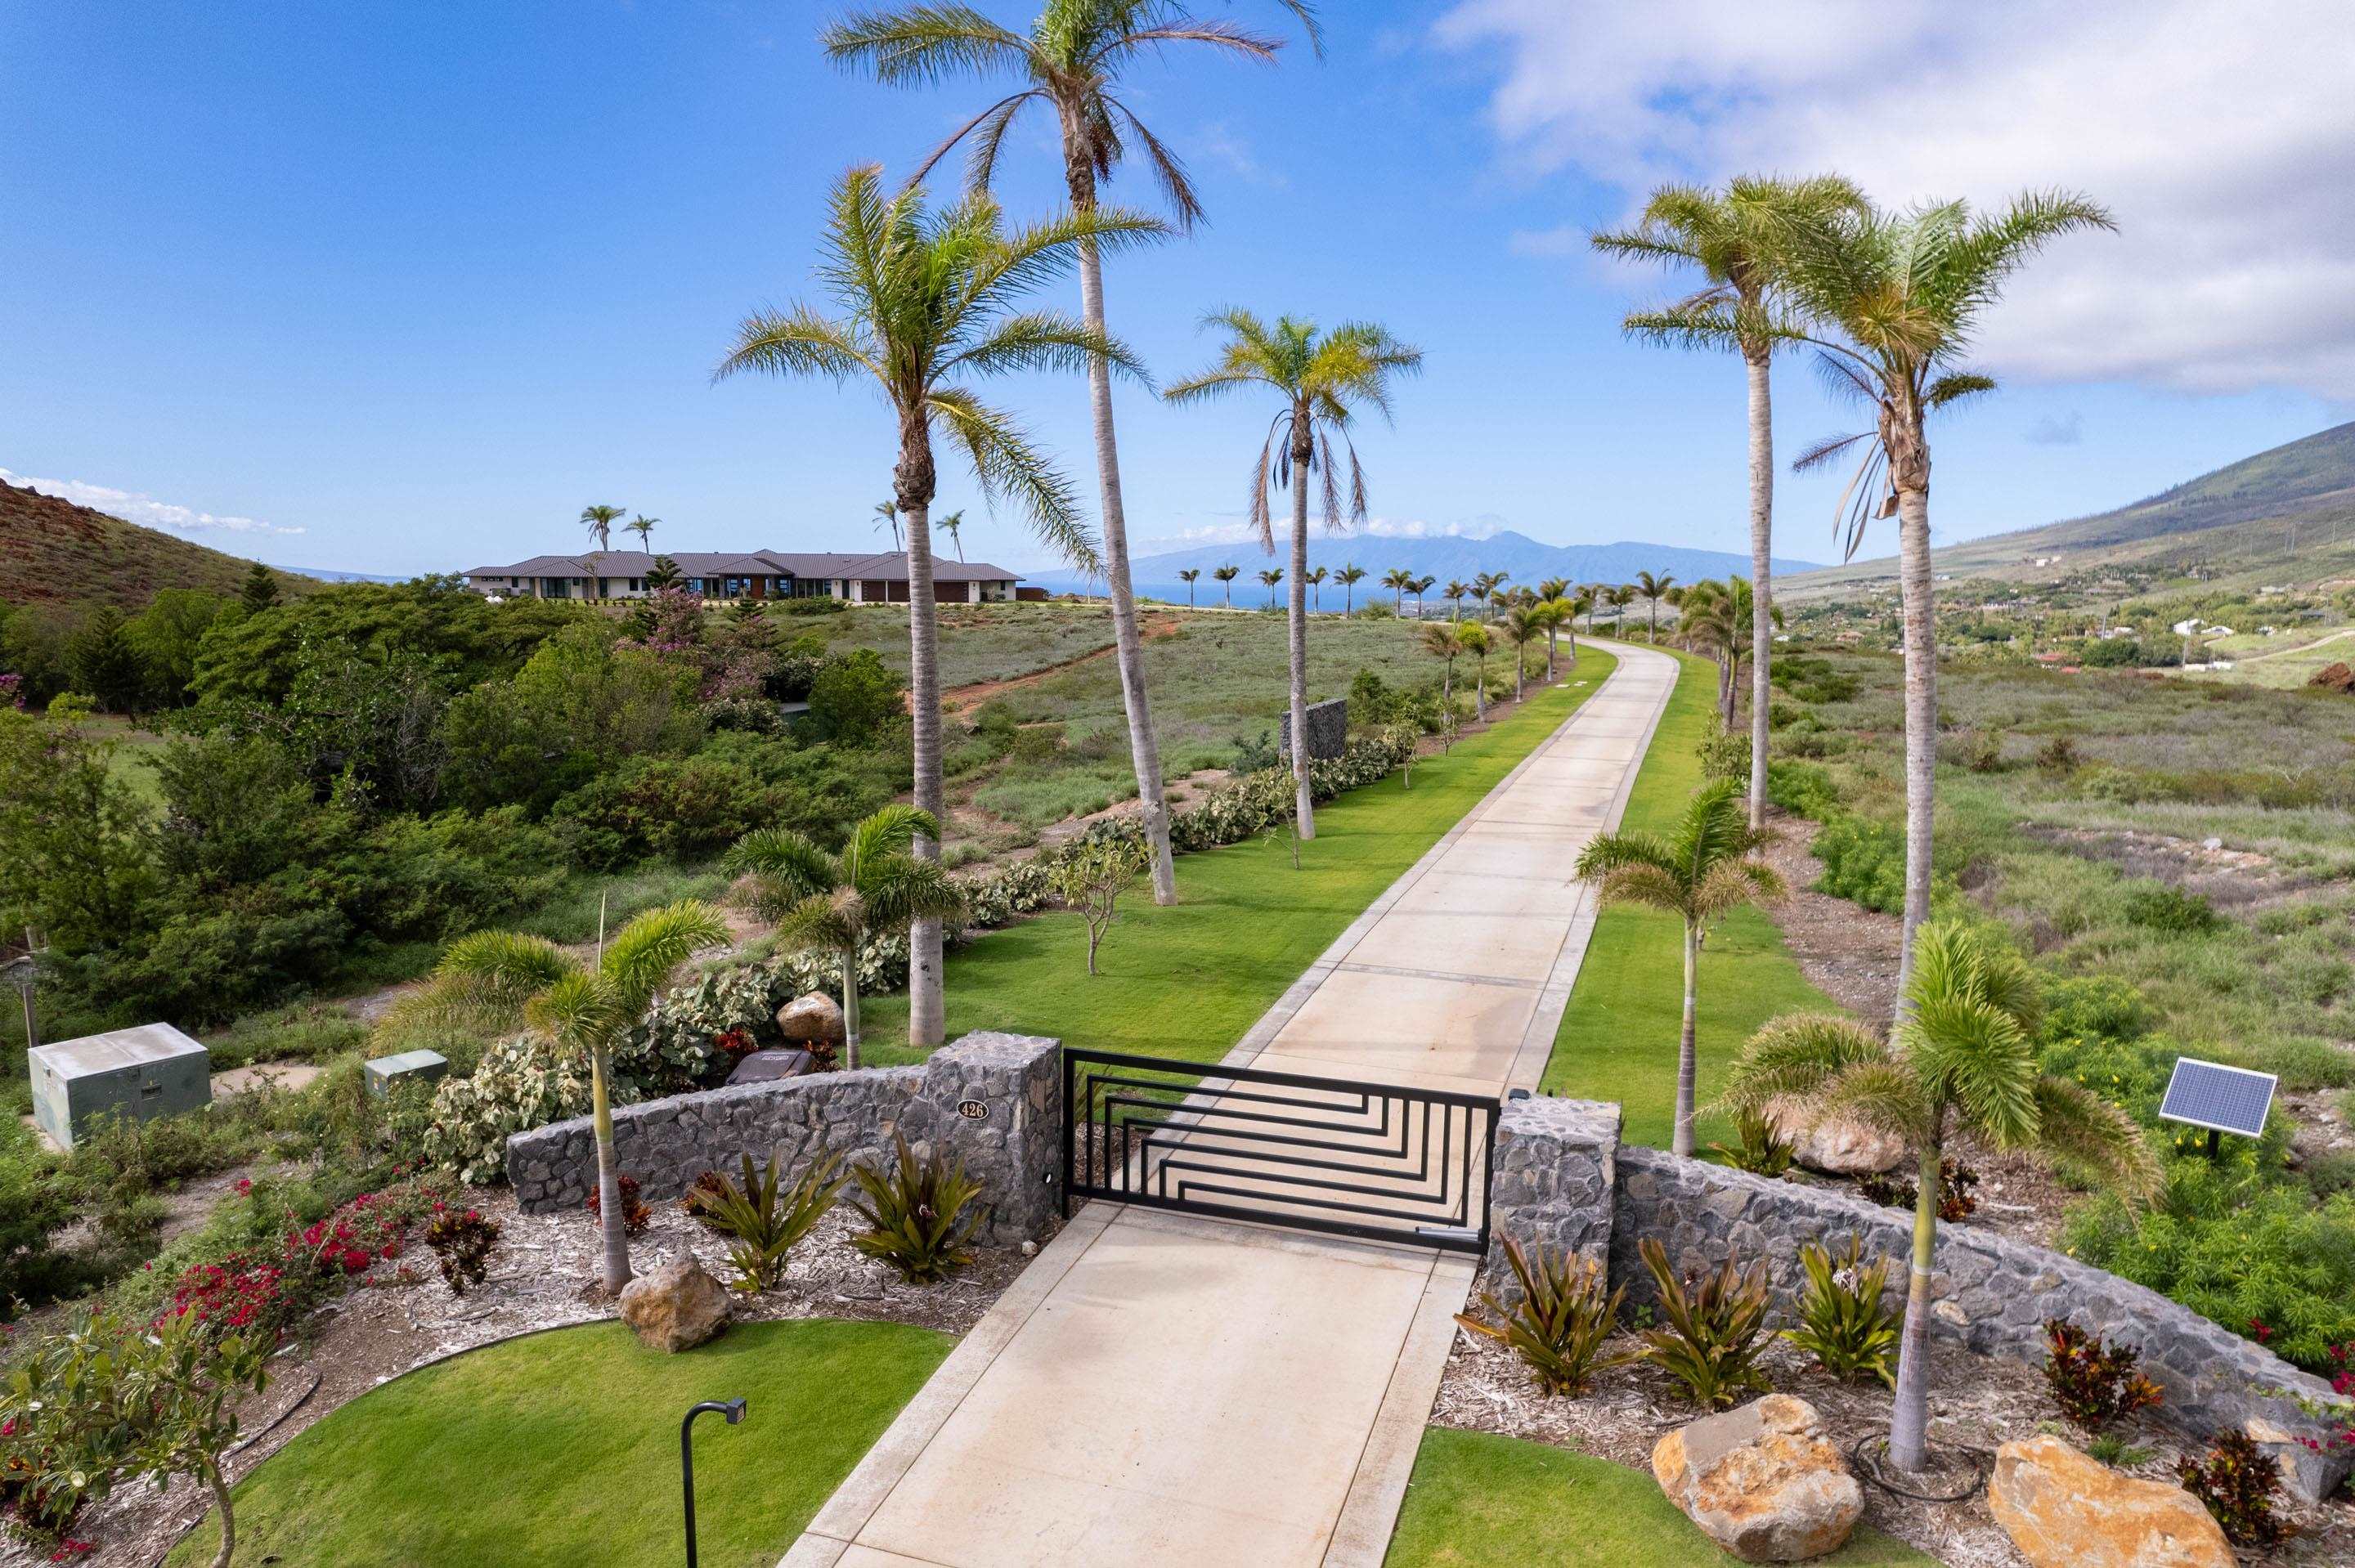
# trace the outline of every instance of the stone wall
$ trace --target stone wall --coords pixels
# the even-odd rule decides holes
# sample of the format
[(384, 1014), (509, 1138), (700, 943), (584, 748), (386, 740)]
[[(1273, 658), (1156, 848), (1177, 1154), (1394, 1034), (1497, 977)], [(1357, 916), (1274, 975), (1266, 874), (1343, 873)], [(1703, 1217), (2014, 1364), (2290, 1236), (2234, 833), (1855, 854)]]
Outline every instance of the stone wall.
[[(1008, 1245), (1041, 1234), (1059, 1201), (1061, 1079), (1057, 1043), (1050, 1039), (978, 1032), (941, 1049), (921, 1065), (837, 1072), (671, 1097), (614, 1110), (615, 1143), (620, 1170), (636, 1178), (647, 1201), (675, 1199), (705, 1170), (740, 1172), (742, 1154), (764, 1162), (773, 1148), (782, 1150), (789, 1180), (828, 1152), (848, 1162), (890, 1156), (896, 1129), (921, 1156), (941, 1148), (983, 1182), (990, 1215), (979, 1234), (990, 1245)], [(507, 1143), (506, 1171), (524, 1212), (540, 1213), (582, 1206), (596, 1178), (593, 1131), (585, 1116), (514, 1136)]]
[[(1844, 1245), (1851, 1234), (1861, 1237), (1868, 1255), (1889, 1258), (1892, 1305), (1902, 1305), (1912, 1245), (1912, 1215), (1824, 1187), (1755, 1176), (1646, 1148), (1618, 1145), (1618, 1107), (1540, 1098), (1509, 1102), (1499, 1118), (1491, 1212), (1495, 1235), (1588, 1252), (1606, 1250), (1612, 1284), (1626, 1286), (1630, 1303), (1654, 1303), (1657, 1292), (1636, 1251), (1643, 1238), (1658, 1238), (1679, 1273), (1716, 1265), (1730, 1246), (1767, 1264), (1779, 1320), (1789, 1321), (1806, 1281), (1797, 1255), (1804, 1244)], [(2326, 1440), (2333, 1429), (2267, 1389), (2291, 1389), (2327, 1401), (2328, 1385), (2158, 1294), (2051, 1250), (1963, 1224), (1941, 1225), (1931, 1323), (1935, 1342), (2041, 1367), (2046, 1357), (2043, 1321), (2060, 1317), (2139, 1349), (2144, 1366), (2167, 1396), (2155, 1417), (2196, 1442), (2226, 1426), (2243, 1425), (2280, 1460), (2286, 1481), (2303, 1497), (2326, 1496), (2349, 1472), (2346, 1448), (2318, 1455), (2296, 1440), (2304, 1436)], [(1500, 1250), (1490, 1255), (1491, 1288), (1503, 1267)]]
[[(1312, 761), (1339, 759), (1347, 750), (1348, 706), (1346, 699), (1331, 699), (1305, 705), (1305, 727), (1308, 737), (1308, 756)], [(1289, 707), (1279, 718), (1278, 745), (1280, 756), (1289, 758), (1291, 751)]]

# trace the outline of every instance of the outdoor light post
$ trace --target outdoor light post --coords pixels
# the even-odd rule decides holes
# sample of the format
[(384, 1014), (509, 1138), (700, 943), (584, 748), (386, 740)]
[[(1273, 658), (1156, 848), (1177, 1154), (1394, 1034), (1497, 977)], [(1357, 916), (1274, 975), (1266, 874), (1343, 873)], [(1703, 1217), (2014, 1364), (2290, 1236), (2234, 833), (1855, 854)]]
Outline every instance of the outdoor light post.
[(691, 1442), (692, 1426), (697, 1417), (707, 1413), (724, 1414), (728, 1425), (733, 1425), (741, 1423), (746, 1412), (746, 1400), (738, 1398), (724, 1402), (709, 1401), (698, 1403), (687, 1412), (681, 1424), (681, 1452), (687, 1568), (697, 1568), (698, 1555)]

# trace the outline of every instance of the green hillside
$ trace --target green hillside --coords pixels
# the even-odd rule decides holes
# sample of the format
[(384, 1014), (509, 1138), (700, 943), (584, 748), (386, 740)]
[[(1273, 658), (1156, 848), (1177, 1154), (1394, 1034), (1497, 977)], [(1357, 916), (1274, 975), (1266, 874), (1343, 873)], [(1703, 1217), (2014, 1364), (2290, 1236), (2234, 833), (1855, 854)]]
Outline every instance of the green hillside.
[[(2109, 512), (1964, 543), (1934, 552), (1936, 570), (1958, 577), (2046, 582), (2109, 578), (2140, 592), (2194, 576), (2223, 587), (2307, 586), (2355, 577), (2355, 423), (2348, 423), (2249, 457), (2154, 496)], [(1896, 560), (1888, 557), (1785, 578), (1779, 587), (1786, 595), (1807, 596), (1895, 581)]]
[[(132, 610), (144, 606), (160, 588), (190, 588), (233, 593), (250, 572), (250, 561), (50, 496), (0, 482), (0, 604), (112, 602)], [(309, 591), (320, 586), (314, 579), (278, 571), (281, 591)]]

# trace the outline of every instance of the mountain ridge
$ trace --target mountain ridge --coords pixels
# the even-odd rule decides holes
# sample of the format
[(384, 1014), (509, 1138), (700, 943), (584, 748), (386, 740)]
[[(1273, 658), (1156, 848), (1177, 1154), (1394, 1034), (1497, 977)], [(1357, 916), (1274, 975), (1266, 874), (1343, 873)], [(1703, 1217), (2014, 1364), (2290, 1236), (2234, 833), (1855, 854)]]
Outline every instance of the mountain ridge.
[[(0, 481), (0, 604), (107, 602), (129, 611), (144, 608), (162, 588), (191, 588), (234, 595), (248, 575), (251, 561), (42, 493)], [(315, 580), (273, 567), (282, 591), (308, 591), (319, 586)]]

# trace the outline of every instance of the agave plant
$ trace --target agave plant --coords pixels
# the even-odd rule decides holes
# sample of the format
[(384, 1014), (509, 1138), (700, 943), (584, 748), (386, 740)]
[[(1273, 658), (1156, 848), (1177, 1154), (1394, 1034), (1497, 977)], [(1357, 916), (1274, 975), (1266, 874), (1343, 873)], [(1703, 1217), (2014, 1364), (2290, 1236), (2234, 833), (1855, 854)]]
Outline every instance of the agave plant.
[(853, 1245), (863, 1254), (888, 1263), (911, 1283), (932, 1283), (974, 1256), (965, 1245), (986, 1218), (986, 1210), (969, 1210), (984, 1188), (968, 1175), (961, 1160), (952, 1167), (939, 1151), (920, 1162), (903, 1136), (895, 1132), (896, 1161), (889, 1170), (862, 1162), (851, 1172), (865, 1199), (850, 1199), (851, 1206), (867, 1220), (869, 1229), (853, 1235)]
[(1492, 1293), (1483, 1292), (1480, 1303), (1498, 1322), (1485, 1321), (1469, 1314), (1458, 1314), (1455, 1321), (1467, 1330), (1508, 1345), (1529, 1368), (1534, 1381), (1547, 1395), (1583, 1393), (1594, 1373), (1633, 1361), (1634, 1353), (1604, 1355), (1601, 1349), (1613, 1332), (1625, 1294), (1624, 1287), (1606, 1293), (1603, 1268), (1592, 1257), (1540, 1247), (1533, 1260), (1514, 1238), (1506, 1238), (1503, 1251), (1522, 1292), (1518, 1305), (1508, 1309)]
[(765, 1167), (756, 1171), (750, 1153), (741, 1155), (743, 1179), (741, 1186), (722, 1173), (709, 1172), (694, 1189), (692, 1213), (707, 1228), (730, 1238), (729, 1261), (735, 1272), (732, 1287), (748, 1295), (766, 1290), (782, 1282), (791, 1251), (822, 1218), (849, 1179), (833, 1174), (839, 1164), (838, 1156), (825, 1155), (788, 1188), (783, 1183), (781, 1152), (773, 1148)]

